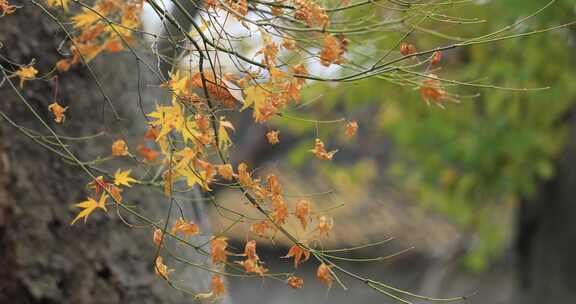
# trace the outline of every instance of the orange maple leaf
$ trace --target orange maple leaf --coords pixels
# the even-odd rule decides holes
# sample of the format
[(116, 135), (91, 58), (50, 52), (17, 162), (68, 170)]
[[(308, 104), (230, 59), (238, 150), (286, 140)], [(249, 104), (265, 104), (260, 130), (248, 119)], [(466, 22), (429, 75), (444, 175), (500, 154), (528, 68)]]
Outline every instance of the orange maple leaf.
[(271, 174), (267, 176), (267, 180), (272, 196), (276, 196), (281, 194), (281, 187), (277, 177), (273, 174)]
[(271, 216), (274, 221), (278, 224), (280, 225), (284, 224), (289, 215), (288, 211), (288, 207), (286, 203), (285, 203), (280, 195), (277, 195), (272, 198), (272, 208), (273, 210)]
[(285, 49), (290, 50), (295, 50), (296, 48), (296, 41), (293, 39), (285, 37), (284, 39), (283, 37), (283, 41), (282, 45)]
[(120, 203), (122, 202), (122, 198), (121, 193), (123, 190), (113, 185), (109, 185), (108, 189), (107, 187), (108, 192), (116, 203)]
[(172, 273), (172, 270), (167, 267), (163, 262), (163, 258), (160, 256), (158, 256), (155, 261), (155, 273), (161, 277), (167, 280), (168, 280), (168, 276), (171, 271)]
[(238, 172), (237, 176), (238, 180), (242, 185), (247, 187), (251, 187), (255, 184), (254, 180), (250, 177), (250, 175), (248, 171), (248, 166), (244, 163), (240, 163), (238, 166)]
[(302, 199), (304, 200), (300, 200), (296, 203), (295, 210), (295, 215), (299, 220), (304, 230), (305, 229), (306, 229), (308, 221), (309, 221), (310, 209), (310, 202), (307, 200)]
[(248, 260), (242, 261), (237, 261), (236, 263), (244, 267), (244, 270), (248, 273), (256, 273), (262, 275), (269, 270), (265, 268), (261, 265), (260, 264), (258, 260), (246, 259)]
[(430, 63), (431, 65), (435, 65), (439, 63), (441, 63), (440, 62), (442, 58), (442, 53), (441, 51), (437, 51), (433, 53), (430, 59)]
[(256, 252), (256, 246), (257, 244), (255, 240), (251, 240), (246, 243), (244, 252), (245, 253), (242, 255), (247, 257), (247, 259), (259, 260), (259, 257)]
[(0, 17), (2, 17), (5, 15), (9, 15), (14, 13), (17, 8), (15, 5), (11, 5), (7, 0), (0, 0), (0, 10), (2, 13), (1, 15), (0, 13)]
[(355, 121), (351, 121), (346, 124), (345, 131), (346, 136), (350, 138), (355, 136), (358, 130), (358, 123)]
[(277, 144), (280, 142), (279, 139), (279, 131), (275, 130), (270, 130), (272, 131), (267, 132), (266, 136), (269, 143), (273, 145)]
[(217, 297), (225, 294), (226, 293), (226, 289), (224, 284), (220, 276), (216, 275), (215, 274), (212, 278), (211, 282), (212, 286), (212, 291), (215, 297), (216, 296)]
[(157, 126), (150, 126), (146, 132), (145, 131), (144, 138), (146, 140), (156, 140), (159, 134), (159, 127)]
[(140, 155), (144, 157), (147, 162), (152, 162), (156, 160), (160, 155), (160, 153), (148, 147), (143, 145), (139, 145), (136, 149), (136, 150)]
[(57, 70), (63, 72), (68, 71), (71, 65), (71, 61), (67, 59), (61, 59), (55, 65)]
[(55, 117), (54, 121), (58, 123), (62, 123), (63, 122), (65, 118), (65, 114), (64, 114), (68, 108), (69, 107), (63, 107), (59, 104), (56, 101), (48, 106), (48, 110), (52, 112), (53, 113)]
[(271, 229), (270, 223), (267, 221), (263, 220), (255, 223), (252, 223), (250, 227), (250, 231), (254, 233), (260, 237), (265, 237), (266, 232), (270, 227)]
[(216, 168), (219, 175), (223, 178), (227, 180), (231, 180), (233, 177), (233, 169), (231, 165), (230, 164), (226, 164), (224, 165), (217, 165)]
[(120, 139), (121, 140), (116, 140), (112, 145), (111, 147), (113, 156), (125, 156), (129, 154), (127, 145), (125, 141)]
[(153, 241), (156, 246), (160, 246), (161, 243), (163, 238), (163, 234), (161, 229), (155, 229), (154, 233), (153, 234)]
[(189, 236), (196, 235), (200, 233), (200, 230), (198, 225), (192, 222), (188, 222), (182, 218), (179, 218), (174, 225), (171, 230), (171, 233), (174, 234), (181, 232)]
[(331, 217), (321, 216), (319, 217), (318, 218), (318, 222), (317, 226), (315, 230), (316, 231), (321, 235), (323, 234), (328, 235), (334, 225), (333, 220)]
[(298, 277), (294, 276), (289, 276), (286, 282), (289, 286), (295, 289), (299, 289), (303, 287), (304, 282), (303, 278)]
[(318, 4), (308, 0), (294, 0), (294, 5), (295, 3), (297, 9), (295, 10), (294, 15), (295, 19), (301, 20), (305, 22), (309, 26), (317, 25), (322, 27), (323, 29), (327, 27), (329, 22), (329, 18), (325, 11), (325, 9)]
[(318, 267), (316, 274), (317, 277), (320, 282), (330, 287), (333, 281), (332, 270), (331, 272), (330, 266), (327, 265), (323, 263)]
[(316, 138), (314, 148), (310, 150), (310, 151), (314, 153), (318, 159), (323, 160), (332, 160), (333, 156), (338, 152), (338, 150), (334, 150), (329, 152), (326, 151), (324, 143), (318, 138)]
[(109, 183), (105, 181), (103, 176), (97, 176), (96, 179), (91, 182), (87, 184), (87, 186), (89, 189), (93, 189), (95, 191), (96, 195), (99, 195), (104, 189), (108, 189), (108, 188), (110, 184)]
[(338, 64), (344, 62), (344, 58), (342, 57), (345, 51), (344, 46), (343, 40), (329, 34), (325, 36), (323, 48), (319, 55), (320, 57), (320, 63), (325, 66), (329, 66), (330, 64), (334, 63)]
[(287, 254), (284, 258), (289, 258), (293, 257), (294, 259), (294, 268), (298, 268), (301, 263), (307, 261), (310, 257), (310, 251), (306, 250), (299, 246), (300, 245), (294, 244), (289, 250)]
[(211, 243), (211, 260), (213, 264), (221, 263), (225, 263), (227, 259), (228, 254), (226, 250), (227, 246), (227, 239), (228, 238), (220, 236), (222, 237), (217, 237), (211, 240), (210, 245)]
[(447, 101), (451, 101), (457, 103), (460, 101), (447, 93), (442, 86), (441, 82), (436, 75), (432, 74), (427, 75), (428, 78), (423, 80), (420, 88), (420, 92), (424, 100), (429, 104), (431, 101), (441, 108), (445, 108), (443, 102)]
[(417, 50), (415, 46), (409, 43), (405, 42), (404, 42), (400, 44), (400, 53), (405, 56), (408, 56), (413, 54), (416, 53)]

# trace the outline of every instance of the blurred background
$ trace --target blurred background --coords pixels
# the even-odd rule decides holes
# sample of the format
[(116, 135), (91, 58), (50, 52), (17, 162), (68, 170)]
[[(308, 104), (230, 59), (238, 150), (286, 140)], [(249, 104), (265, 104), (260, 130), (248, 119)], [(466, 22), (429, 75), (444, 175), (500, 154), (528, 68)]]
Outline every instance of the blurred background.
[[(311, 119), (331, 120), (343, 117), (359, 122), (358, 136), (346, 139), (343, 129), (326, 128), (289, 117), (276, 119), (271, 126), (280, 130), (281, 143), (273, 148), (265, 141), (266, 127), (238, 128), (234, 143), (248, 147), (232, 157), (265, 171), (277, 173), (289, 196), (307, 198), (334, 217), (335, 228), (323, 245), (328, 248), (350, 247), (386, 240), (378, 246), (342, 253), (342, 259), (387, 257), (375, 262), (342, 262), (349, 270), (419, 294), (437, 297), (472, 295), (464, 303), (576, 303), (576, 99), (576, 27), (571, 27), (543, 34), (444, 51), (441, 70), (435, 72), (443, 77), (470, 83), (488, 83), (505, 87), (550, 89), (524, 92), (456, 85), (448, 89), (461, 96), (461, 104), (448, 103), (445, 109), (426, 105), (418, 92), (378, 77), (347, 84), (312, 83), (302, 99), (311, 101), (299, 109)], [(192, 301), (156, 281), (149, 263), (150, 233), (129, 231), (116, 219), (94, 216), (86, 226), (69, 228), (68, 223), (74, 213), (69, 204), (83, 198), (83, 193), (70, 193), (69, 189), (81, 189), (86, 182), (75, 171), (24, 139), (16, 137), (8, 123), (1, 123), (0, 230), (0, 303), (187, 303)], [(316, 263), (307, 262), (297, 272), (306, 279), (303, 290), (291, 290), (281, 282), (258, 279), (230, 280), (230, 293), (234, 303), (395, 303), (358, 283), (345, 280), (348, 291), (335, 284), (329, 290), (315, 280)], [(483, 0), (452, 8), (451, 15), (479, 18), (487, 22), (464, 25), (449, 22), (435, 27), (436, 34), (416, 32), (407, 39), (420, 50), (498, 30), (532, 13), (546, 4), (544, 0)], [(42, 15), (26, 8), (30, 20), (37, 20), (38, 27), (31, 29), (24, 20), (0, 19), (0, 41), (18, 41), (18, 48), (3, 48), (3, 54), (21, 63), (37, 56), (45, 43), (55, 43), (59, 39), (18, 40), (24, 32), (32, 37), (54, 37), (59, 30)], [(96, 58), (95, 71), (112, 80), (103, 84), (119, 100), (134, 101), (138, 86), (130, 72), (113, 70), (131, 63), (129, 55), (112, 63)], [(576, 0), (560, 0), (512, 31), (518, 34), (576, 20)], [(292, 263), (279, 257), (287, 253), (288, 243), (279, 237), (273, 241), (259, 240), (259, 253), (267, 267), (277, 272), (289, 271)], [(78, 99), (68, 89), (87, 93), (84, 98), (100, 99), (86, 71), (74, 71), (61, 80), (63, 99)], [(340, 149), (332, 162), (317, 162), (308, 150), (317, 135), (329, 146)], [(53, 83), (30, 85), (24, 93), (42, 109), (50, 102), (37, 91), (51, 92)], [(235, 248), (241, 248), (250, 235), (248, 225), (239, 225), (226, 233)], [(206, 209), (213, 231), (225, 230), (231, 222), (216, 209)], [(221, 189), (216, 195), (223, 206), (243, 204), (237, 194)], [(30, 116), (6, 101), (0, 107), (26, 124)], [(393, 44), (399, 36), (375, 33), (374, 41), (383, 47)], [(4, 85), (0, 90), (0, 100), (16, 98)], [(76, 115), (93, 115), (93, 108), (77, 106)], [(78, 123), (77, 134), (85, 134), (91, 127)], [(162, 208), (148, 205), (148, 212), (161, 214)], [(123, 114), (140, 115), (127, 107)], [(236, 123), (250, 117), (231, 117)], [(243, 210), (248, 214), (254, 211), (246, 204)]]
[[(576, 303), (576, 261), (576, 220), (576, 149), (575, 29), (573, 27), (551, 33), (452, 50), (443, 53), (441, 77), (467, 82), (526, 88), (551, 87), (543, 91), (523, 92), (456, 86), (448, 89), (462, 96), (462, 104), (448, 104), (445, 110), (424, 104), (419, 93), (378, 78), (342, 85), (316, 84), (306, 92), (304, 100), (318, 100), (307, 105), (312, 112), (311, 118), (328, 120), (343, 117), (358, 121), (360, 125), (358, 136), (350, 141), (340, 132), (321, 127), (318, 135), (326, 141), (327, 146), (341, 148), (333, 162), (316, 162), (309, 151), (310, 143), (317, 134), (316, 125), (289, 119), (278, 121), (285, 153), (265, 154), (267, 167), (290, 175), (279, 173), (295, 195), (318, 194), (309, 198), (324, 208), (339, 206), (331, 212), (335, 220), (334, 232), (325, 245), (330, 248), (347, 247), (394, 238), (381, 246), (347, 253), (343, 257), (362, 258), (385, 256), (410, 248), (406, 253), (375, 263), (347, 263), (349, 269), (417, 293), (440, 297), (475, 294), (467, 303)], [(502, 0), (498, 1), (476, 1), (475, 5), (457, 7), (449, 12), (453, 15), (483, 19), (484, 23), (469, 25), (447, 24), (434, 27), (445, 38), (417, 32), (406, 40), (421, 50), (444, 43), (446, 37), (469, 37), (497, 30), (530, 14), (545, 4), (542, 0)], [(374, 292), (350, 282), (350, 290), (344, 291), (336, 285), (326, 292), (314, 279), (315, 267), (305, 264), (306, 282), (304, 290), (288, 290), (272, 282), (232, 280), (232, 289), (243, 303), (258, 303), (262, 292), (274, 292), (269, 303), (393, 303)], [(575, 20), (576, 1), (559, 1), (512, 32), (519, 33)], [(285, 263), (277, 258), (282, 252), (272, 251), (266, 260), (273, 269)], [(233, 234), (235, 239), (246, 240), (246, 231), (239, 229)], [(384, 45), (392, 44), (396, 36), (377, 40)], [(233, 203), (239, 200), (222, 199)]]

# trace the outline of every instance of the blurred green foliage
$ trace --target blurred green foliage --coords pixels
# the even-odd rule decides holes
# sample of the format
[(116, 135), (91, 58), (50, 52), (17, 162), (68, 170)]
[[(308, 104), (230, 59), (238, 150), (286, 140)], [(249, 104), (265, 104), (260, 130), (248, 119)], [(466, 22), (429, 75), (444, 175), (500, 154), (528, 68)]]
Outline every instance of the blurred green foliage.
[[(462, 81), (492, 84), (504, 87), (531, 88), (550, 86), (547, 90), (526, 92), (459, 86), (447, 87), (448, 91), (462, 96), (460, 105), (449, 103), (446, 110), (424, 104), (417, 90), (404, 89), (384, 79), (375, 78), (348, 85), (330, 86), (316, 85), (305, 95), (310, 99), (321, 96), (322, 102), (315, 106), (315, 118), (332, 117), (343, 111), (361, 117), (361, 136), (367, 136), (376, 141), (386, 136), (393, 140), (392, 162), (387, 171), (388, 176), (426, 206), (447, 215), (464, 229), (478, 236), (465, 261), (472, 270), (482, 270), (490, 260), (500, 254), (507, 234), (512, 228), (505, 213), (514, 208), (520, 198), (529, 198), (535, 194), (540, 183), (554, 176), (554, 163), (564, 144), (566, 126), (563, 120), (576, 101), (576, 85), (574, 32), (568, 29), (445, 52), (441, 70), (435, 71), (440, 77)], [(484, 23), (468, 25), (433, 23), (421, 25), (452, 36), (472, 37), (495, 31), (538, 9), (546, 3), (538, 0), (495, 1), (451, 9), (446, 14), (484, 19)], [(575, 20), (575, 0), (560, 1), (539, 15), (508, 33), (519, 33)], [(408, 39), (420, 49), (449, 44), (447, 40), (429, 35), (415, 34)], [(293, 164), (300, 165), (313, 156), (307, 151), (312, 145), (305, 141), (291, 153), (290, 159)], [(386, 49), (395, 44), (402, 35), (392, 33), (381, 39), (375, 39), (378, 48)], [(295, 121), (288, 124), (289, 131), (297, 133), (316, 132), (313, 125), (302, 124)], [(319, 128), (321, 137), (329, 139), (334, 134), (326, 128)]]

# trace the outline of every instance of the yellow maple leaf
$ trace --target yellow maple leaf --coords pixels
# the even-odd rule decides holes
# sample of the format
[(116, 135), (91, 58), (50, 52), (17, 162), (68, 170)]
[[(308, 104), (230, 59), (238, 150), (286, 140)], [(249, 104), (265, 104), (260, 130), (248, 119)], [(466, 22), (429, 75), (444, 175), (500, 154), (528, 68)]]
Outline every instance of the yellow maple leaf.
[(197, 129), (197, 125), (193, 118), (189, 117), (186, 121), (182, 126), (181, 130), (178, 130), (181, 134), (183, 140), (185, 144), (189, 142), (189, 141), (192, 142), (197, 138), (201, 136), (200, 132)]
[(84, 218), (84, 222), (86, 223), (88, 216), (97, 208), (104, 209), (102, 210), (107, 211), (105, 204), (108, 197), (109, 196), (103, 193), (100, 198), (98, 202), (89, 196), (87, 200), (74, 205), (77, 207), (85, 209), (81, 211), (71, 223), (71, 225), (74, 225), (76, 221), (82, 218)]
[[(77, 14), (71, 18), (73, 22), (74, 27), (77, 28), (84, 28), (100, 20), (100, 17), (94, 12), (86, 8), (84, 8), (81, 13)], [(98, 11), (97, 8), (96, 11)]]
[(69, 0), (47, 0), (47, 4), (49, 7), (53, 7), (60, 6), (65, 10), (63, 11), (68, 11), (69, 5)]
[(185, 147), (184, 149), (177, 151), (174, 153), (174, 157), (179, 160), (176, 165), (173, 169), (177, 171), (178, 170), (185, 168), (189, 166), (191, 161), (193, 161), (197, 156), (197, 151), (189, 147)]
[(122, 171), (118, 169), (115, 174), (114, 178), (115, 180), (114, 181), (115, 185), (119, 186), (121, 185), (129, 187), (131, 187), (130, 183), (137, 183), (138, 181), (131, 177), (130, 176), (131, 170)]
[(245, 95), (244, 102), (244, 106), (239, 110), (242, 111), (253, 105), (254, 109), (254, 113), (253, 115), (258, 121), (261, 116), (261, 109), (263, 105), (264, 105), (269, 94), (270, 93), (260, 85), (256, 85), (248, 87), (244, 91)]
[(226, 150), (232, 143), (232, 142), (228, 133), (227, 129), (234, 131), (234, 127), (231, 122), (227, 121), (226, 121), (224, 117), (221, 117), (219, 126), (218, 131), (218, 148), (222, 150)]
[(157, 120), (150, 122), (151, 125), (156, 126), (161, 126), (160, 132), (158, 134), (156, 140), (158, 141), (166, 135), (173, 129), (175, 129), (181, 132), (183, 127), (185, 118), (181, 106), (177, 102), (173, 102), (173, 106), (156, 106), (156, 109), (157, 110), (146, 115)]
[(101, 52), (105, 50), (106, 46), (105, 44), (99, 44), (88, 43), (84, 44), (77, 44), (77, 49), (79, 53), (80, 54), (81, 54), (85, 62), (88, 63), (98, 56)]
[(207, 21), (203, 18), (200, 19), (201, 23), (199, 27), (199, 31), (194, 28), (188, 32), (187, 36), (194, 38), (197, 36), (200, 36), (200, 32), (205, 33), (207, 29), (211, 26), (212, 26), (210, 22)]
[(172, 103), (173, 101), (174, 103), (178, 96), (181, 96), (185, 94), (188, 90), (188, 88), (189, 76), (180, 77), (180, 70), (178, 70), (170, 76), (170, 80), (169, 80), (167, 85), (170, 89), (172, 92)]
[(35, 78), (38, 72), (39, 71), (32, 66), (26, 66), (28, 67), (23, 67), (16, 71), (15, 75), (19, 76), (20, 80), (20, 87), (22, 88), (25, 80), (29, 80)]
[(211, 191), (206, 181), (206, 176), (205, 172), (200, 173), (193, 169), (187, 166), (188, 167), (181, 168), (177, 173), (186, 178), (186, 182), (188, 187), (192, 187), (196, 184), (198, 184), (207, 191)]
[(186, 178), (186, 182), (188, 187), (192, 187), (196, 184), (202, 184), (202, 181), (199, 174), (194, 170), (190, 168), (185, 168), (181, 170), (180, 169), (179, 173)]
[[(120, 35), (121, 39), (129, 41), (131, 40), (132, 33), (132, 29), (136, 27), (137, 27), (138, 24), (134, 22), (130, 21), (129, 22), (127, 18), (122, 18), (121, 24), (119, 25), (110, 24), (106, 27), (105, 31), (109, 33), (111, 40), (113, 40), (119, 37)], [(122, 41), (121, 44), (119, 45), (122, 45)]]

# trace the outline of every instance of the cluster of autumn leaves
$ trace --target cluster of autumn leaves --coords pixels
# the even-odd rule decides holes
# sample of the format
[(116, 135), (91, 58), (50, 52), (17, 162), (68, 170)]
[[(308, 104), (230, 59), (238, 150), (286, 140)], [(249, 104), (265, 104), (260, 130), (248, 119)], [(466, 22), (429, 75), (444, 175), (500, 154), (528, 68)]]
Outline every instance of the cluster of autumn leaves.
[[(104, 0), (100, 0), (95, 2), (92, 7), (85, 7), (79, 12), (75, 14), (70, 18), (73, 24), (74, 30), (78, 32), (72, 39), (69, 46), (71, 57), (61, 60), (56, 63), (56, 68), (60, 71), (66, 71), (73, 65), (81, 62), (88, 63), (104, 51), (114, 53), (124, 50), (125, 46), (133, 43), (135, 39), (132, 35), (134, 30), (140, 26), (140, 17), (143, 7), (143, 0), (126, 0), (120, 1)], [(58, 8), (60, 7), (65, 11), (69, 10), (69, 0), (47, 0), (47, 6)]]
[[(253, 71), (243, 71), (245, 75), (240, 80), (230, 75), (225, 75), (222, 81), (228, 88), (231, 81), (242, 88), (245, 96), (241, 110), (252, 107), (254, 120), (261, 123), (266, 122), (280, 113), (288, 106), (292, 104), (298, 104), (300, 100), (300, 92), (305, 83), (305, 77), (309, 74), (303, 63), (293, 64), (278, 61), (282, 51), (289, 53), (298, 51), (298, 45), (293, 35), (284, 35), (281, 42), (274, 39), (265, 30), (260, 30), (263, 46), (255, 55), (262, 57), (260, 68), (267, 72), (266, 76), (260, 75), (263, 70)], [(329, 25), (329, 18), (322, 6), (309, 0), (290, 0), (277, 3), (266, 3), (270, 10), (270, 14), (274, 16), (288, 16), (292, 15), (294, 19), (301, 21), (305, 26), (311, 27), (318, 26), (324, 29)], [(337, 37), (328, 33), (319, 33), (317, 39), (323, 40), (321, 52), (317, 55), (320, 63), (326, 66), (345, 62), (344, 55), (347, 45), (347, 39), (342, 35)], [(204, 2), (208, 11), (222, 10), (230, 13), (241, 22), (245, 22), (248, 12), (248, 0), (229, 1), (217, 1), (213, 0)], [(218, 81), (213, 75), (203, 75), (211, 82)], [(287, 12), (282, 5), (293, 5), (293, 11)], [(279, 66), (286, 66), (281, 70)], [(269, 135), (274, 138), (274, 134)], [(272, 138), (271, 142), (275, 142)]]
[[(220, 273), (225, 273), (225, 267), (228, 263), (228, 256), (234, 256), (242, 258), (234, 263), (240, 265), (248, 273), (254, 273), (262, 276), (268, 272), (256, 251), (257, 244), (256, 240), (250, 240), (246, 242), (243, 253), (237, 254), (229, 251), (228, 240), (225, 236), (215, 236), (210, 242), (210, 252), (212, 267), (215, 273), (212, 277), (212, 290), (208, 293), (202, 293), (197, 295), (197, 297), (204, 298), (216, 298), (221, 296), (227, 291)], [(174, 235), (180, 233), (186, 236), (193, 236), (200, 233), (199, 227), (194, 223), (179, 218), (170, 230), (170, 233)], [(293, 258), (294, 262), (294, 267), (298, 268), (301, 263), (307, 261), (310, 257), (310, 251), (300, 244), (294, 244), (289, 250), (284, 258)], [(317, 279), (329, 287), (334, 279), (330, 267), (322, 262), (317, 269)], [(157, 256), (155, 263), (155, 270), (158, 275), (169, 281), (169, 275), (172, 271), (164, 262), (162, 256)], [(297, 289), (302, 288), (304, 284), (303, 278), (292, 275), (286, 276), (286, 284), (291, 287)], [(153, 242), (158, 246), (162, 246), (163, 238), (163, 234), (161, 229), (155, 229), (153, 236)], [(326, 225), (326, 220), (318, 226)], [(330, 227), (317, 228), (326, 230)]]
[(120, 203), (123, 201), (121, 193), (124, 189), (120, 187), (131, 187), (133, 183), (137, 183), (138, 181), (130, 176), (132, 170), (124, 170), (118, 169), (115, 174), (112, 182), (107, 181), (103, 176), (99, 176), (87, 185), (87, 188), (93, 190), (96, 197), (100, 197), (97, 203), (93, 197), (88, 197), (87, 200), (74, 205), (77, 207), (83, 209), (70, 224), (72, 225), (82, 218), (86, 222), (89, 215), (98, 208), (107, 211), (106, 206), (108, 198), (111, 196), (116, 203)]
[[(300, 103), (300, 93), (305, 84), (308, 71), (303, 63), (290, 64), (280, 60), (280, 52), (297, 52), (299, 43), (288, 35), (280, 42), (261, 30), (263, 47), (255, 54), (262, 59), (255, 70), (243, 71), (242, 75), (225, 73), (217, 75), (212, 72), (176, 69), (160, 87), (169, 91), (172, 97), (170, 103), (158, 105), (147, 115), (149, 127), (135, 151), (136, 156), (131, 153), (125, 140), (119, 139), (113, 142), (110, 153), (114, 157), (134, 157), (141, 165), (156, 166), (162, 171), (161, 182), (165, 195), (171, 197), (176, 188), (181, 193), (197, 186), (210, 193), (213, 182), (240, 189), (250, 203), (261, 212), (263, 218), (250, 223), (250, 231), (259, 238), (272, 239), (278, 232), (289, 234), (283, 227), (289, 218), (293, 217), (307, 233), (307, 239), (295, 240), (285, 257), (293, 259), (295, 268), (310, 258), (312, 249), (308, 244), (319, 241), (330, 233), (334, 224), (332, 218), (322, 215), (312, 216), (312, 203), (307, 199), (298, 200), (291, 206), (284, 198), (279, 180), (273, 173), (262, 179), (254, 177), (246, 163), (239, 163), (235, 171), (226, 156), (233, 144), (230, 133), (235, 131), (235, 126), (223, 116), (214, 114), (216, 109), (242, 111), (251, 108), (255, 123), (266, 123), (289, 107)], [(132, 30), (140, 26), (139, 18), (143, 5), (142, 0), (97, 0), (92, 7), (85, 7), (70, 18), (76, 34), (69, 41), (70, 56), (57, 62), (54, 67), (60, 72), (65, 72), (78, 62), (87, 63), (104, 51), (117, 53), (133, 43)], [(212, 291), (199, 297), (219, 297), (227, 291), (220, 274), (224, 273), (230, 256), (242, 257), (232, 263), (241, 266), (245, 272), (265, 276), (268, 271), (256, 251), (257, 240), (248, 240), (242, 254), (230, 252), (226, 236), (213, 236), (210, 242), (210, 253), (212, 268), (215, 273), (212, 278)], [(110, 204), (123, 204), (122, 192), (134, 184), (145, 184), (131, 175), (131, 169), (118, 169), (113, 177), (98, 176), (86, 186), (93, 192), (86, 200), (75, 205), (80, 211), (71, 224), (83, 218), (86, 223), (89, 216), (98, 209), (105, 211)], [(329, 18), (323, 7), (309, 0), (286, 0), (287, 4), (293, 5), (292, 16), (309, 27), (328, 28)], [(341, 64), (347, 61), (344, 57), (348, 42), (345, 36), (319, 32), (322, 47), (317, 57), (322, 65)], [(179, 217), (167, 232), (157, 228), (153, 233), (153, 242), (157, 247), (162, 248), (166, 236), (193, 237), (201, 233), (198, 225)], [(207, 10), (222, 10), (232, 13), (241, 23), (248, 14), (248, 0), (209, 0), (204, 3)], [(432, 75), (422, 84), (421, 95), (437, 103), (449, 98), (436, 77)], [(316, 138), (311, 151), (319, 160), (330, 161), (339, 150), (328, 150), (321, 138)], [(319, 281), (330, 287), (334, 279), (331, 267), (321, 260), (316, 274)], [(11, 76), (19, 77), (21, 88), (27, 80), (35, 79), (39, 71), (30, 65), (22, 67)], [(48, 108), (57, 123), (63, 123), (68, 108), (54, 102)], [(161, 277), (169, 281), (171, 269), (165, 264), (162, 256), (158, 255), (155, 261), (155, 271)], [(301, 288), (305, 282), (299, 277), (290, 274), (285, 281), (290, 287)], [(358, 125), (354, 120), (345, 124), (345, 136), (354, 137), (358, 130)], [(68, 11), (69, 0), (46, 0), (48, 5)], [(265, 136), (271, 145), (280, 143), (279, 130), (271, 130)], [(12, 14), (16, 8), (6, 0), (0, 0), (0, 8), (3, 14)], [(287, 14), (283, 6), (269, 3), (270, 13), (276, 16)], [(399, 52), (408, 57), (416, 52), (415, 46), (402, 44)], [(429, 61), (437, 65), (442, 55), (436, 52)]]
[[(454, 96), (446, 91), (443, 87), (441, 82), (435, 74), (429, 73), (431, 74), (426, 75), (420, 86), (420, 92), (423, 99), (427, 104), (433, 103), (443, 109), (445, 101), (458, 102), (460, 101)], [(414, 56), (412, 59), (418, 62), (418, 57), (416, 56), (417, 50), (415, 46), (412, 43), (402, 42), (399, 48), (400, 54), (407, 57)], [(428, 63), (428, 69), (439, 64), (442, 59), (442, 52), (436, 51), (427, 59)]]
[[(265, 183), (258, 179), (252, 177), (248, 171), (246, 164), (240, 163), (237, 173), (231, 172), (224, 172), (227, 177), (236, 179), (238, 183), (256, 199), (255, 205), (260, 208), (267, 206), (265, 200), (270, 200), (271, 212), (265, 212), (267, 219), (255, 221), (250, 226), (250, 231), (256, 235), (265, 239), (270, 238), (282, 228), (289, 216), (293, 216), (299, 220), (304, 230), (309, 227), (309, 223), (313, 221), (311, 214), (311, 205), (310, 201), (303, 199), (296, 202), (292, 213), (289, 209), (288, 204), (284, 201), (280, 184), (275, 175), (268, 175)], [(246, 242), (243, 253), (239, 254), (230, 251), (227, 238), (223, 236), (214, 236), (210, 242), (210, 253), (212, 269), (215, 273), (212, 278), (212, 292), (201, 294), (197, 297), (219, 297), (226, 291), (220, 273), (225, 273), (225, 267), (229, 264), (228, 257), (233, 256), (244, 258), (233, 263), (242, 267), (246, 273), (251, 273), (263, 276), (268, 272), (256, 251), (257, 244), (256, 240), (250, 240)], [(310, 252), (305, 239), (292, 246), (284, 258), (293, 258), (295, 268), (310, 258)], [(169, 231), (173, 235), (181, 234), (186, 237), (192, 237), (201, 233), (197, 224), (179, 218)], [(326, 216), (318, 216), (315, 221), (315, 226), (311, 238), (315, 240), (328, 235), (334, 225), (332, 219)], [(320, 281), (328, 286), (332, 285), (333, 277), (329, 265), (322, 262), (317, 271), (317, 276)], [(155, 263), (155, 270), (158, 275), (167, 280), (171, 271), (164, 262), (162, 256), (157, 256)], [(286, 279), (286, 283), (293, 288), (303, 288), (304, 279), (290, 274)], [(164, 235), (162, 229), (156, 229), (153, 234), (153, 241), (156, 246), (162, 246)]]
[[(326, 216), (312, 217), (310, 200), (296, 201), (292, 210), (283, 197), (280, 183), (275, 175), (268, 175), (264, 180), (253, 177), (247, 165), (241, 162), (235, 170), (224, 158), (216, 161), (209, 156), (216, 152), (225, 155), (233, 144), (229, 133), (235, 130), (234, 125), (223, 116), (215, 117), (213, 106), (242, 111), (251, 108), (255, 122), (265, 123), (290, 105), (298, 103), (305, 79), (297, 76), (308, 75), (304, 64), (298, 64), (283, 70), (277, 68), (280, 49), (295, 50), (297, 42), (287, 37), (280, 46), (266, 34), (262, 34), (263, 48), (256, 54), (261, 56), (265, 71), (248, 72), (242, 77), (176, 70), (161, 88), (171, 91), (172, 97), (170, 104), (157, 105), (153, 112), (148, 113), (149, 127), (143, 137), (144, 141), (136, 147), (134, 156), (129, 150), (128, 144), (121, 138), (111, 144), (111, 156), (116, 157), (136, 157), (141, 164), (163, 168), (162, 179), (165, 195), (169, 198), (176, 187), (186, 187), (177, 190), (184, 191), (197, 185), (206, 191), (211, 191), (211, 184), (216, 181), (241, 188), (250, 198), (251, 203), (262, 211), (264, 218), (251, 223), (250, 231), (260, 238), (270, 239), (280, 231), (284, 232), (283, 227), (289, 217), (297, 219), (304, 230), (310, 229), (310, 240), (300, 240), (289, 249), (286, 258), (293, 258), (295, 268), (311, 257), (307, 243), (328, 235), (333, 226), (333, 220)], [(58, 71), (64, 72), (81, 60), (86, 63), (104, 51), (115, 52), (120, 50), (133, 39), (127, 28), (135, 28), (139, 23), (135, 16), (141, 8), (141, 2), (100, 0), (72, 17), (72, 24), (78, 33), (72, 40), (70, 46), (71, 57), (58, 61), (55, 66)], [(111, 179), (100, 175), (86, 186), (93, 192), (86, 200), (74, 205), (81, 210), (73, 220), (72, 225), (82, 219), (86, 222), (89, 216), (98, 209), (105, 211), (110, 204), (123, 204), (122, 193), (133, 184), (143, 182), (131, 176), (130, 169), (118, 169)], [(209, 243), (212, 268), (217, 273), (224, 273), (230, 256), (243, 257), (234, 262), (246, 272), (264, 276), (269, 272), (256, 252), (256, 240), (247, 241), (243, 254), (231, 253), (225, 236), (214, 236)], [(201, 233), (198, 225), (180, 217), (167, 232), (157, 228), (152, 235), (155, 246), (163, 247), (165, 236), (193, 237)], [(311, 25), (327, 26), (327, 18), (320, 6), (304, 1), (294, 1), (298, 7), (297, 18)], [(326, 65), (342, 62), (343, 50), (339, 48), (339, 40), (327, 42), (321, 53), (322, 63)], [(212, 291), (200, 297), (218, 297), (225, 293), (224, 281), (219, 274), (212, 276)], [(312, 151), (320, 160), (331, 160), (337, 150), (327, 151), (323, 142), (317, 138)], [(161, 254), (155, 259), (155, 271), (162, 278), (170, 280), (171, 269), (166, 265)], [(57, 123), (64, 123), (67, 108), (55, 102), (48, 107)], [(32, 65), (16, 71), (22, 87), (26, 80), (34, 79), (38, 72)], [(317, 272), (320, 281), (330, 286), (333, 279), (330, 268), (322, 262)], [(240, 2), (221, 2), (212, 9), (222, 9), (221, 5), (228, 3), (239, 15), (246, 15), (247, 8)], [(291, 275), (286, 278), (286, 283), (293, 288), (301, 288), (304, 283), (302, 278)], [(280, 143), (279, 130), (271, 130), (265, 135), (270, 144)], [(357, 122), (349, 122), (346, 126), (346, 135), (352, 137), (357, 133)], [(51, 6), (63, 5), (63, 10), (68, 10), (67, 2), (48, 1)], [(104, 21), (103, 18), (116, 21), (119, 27)]]

